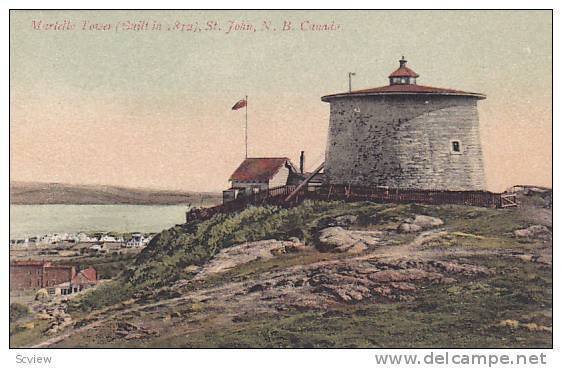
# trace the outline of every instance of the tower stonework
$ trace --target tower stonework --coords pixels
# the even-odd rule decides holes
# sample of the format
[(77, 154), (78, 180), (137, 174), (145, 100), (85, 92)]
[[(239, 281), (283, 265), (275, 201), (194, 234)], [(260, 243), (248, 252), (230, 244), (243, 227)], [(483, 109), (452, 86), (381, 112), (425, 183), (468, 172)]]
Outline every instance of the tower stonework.
[(477, 107), (477, 101), (486, 98), (481, 94), (417, 85), (416, 80), (418, 75), (406, 66), (406, 60), (402, 59), (399, 68), (389, 76), (390, 82), (388, 86), (325, 96), (321, 100), (330, 103), (330, 121), (325, 166), (326, 181), (330, 184), (346, 184), (368, 186), (385, 186), (393, 188), (452, 190), (486, 190)]

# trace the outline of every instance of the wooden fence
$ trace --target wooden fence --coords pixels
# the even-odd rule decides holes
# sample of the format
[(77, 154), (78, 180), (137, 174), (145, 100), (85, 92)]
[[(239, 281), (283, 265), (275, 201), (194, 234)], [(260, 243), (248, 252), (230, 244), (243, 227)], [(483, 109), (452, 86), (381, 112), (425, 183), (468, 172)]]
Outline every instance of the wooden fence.
[(412, 203), (435, 204), (454, 204), (498, 208), (517, 206), (515, 194), (497, 193), (482, 191), (454, 191), (386, 188), (382, 187), (368, 187), (344, 185), (335, 185), (304, 188), (289, 201), (285, 200), (297, 187), (293, 185), (288, 185), (269, 189), (258, 193), (242, 196), (230, 202), (208, 208), (195, 208), (186, 213), (186, 221), (197, 219), (202, 220), (208, 219), (218, 213), (229, 213), (239, 211), (250, 205), (263, 205), (267, 204), (288, 207), (294, 206), (306, 199), (317, 200), (341, 200), (350, 202), (361, 201), (370, 201), (380, 203)]
[(218, 213), (229, 213), (241, 210), (251, 205), (255, 205), (255, 206), (268, 204), (273, 205), (284, 205), (284, 199), (297, 187), (293, 185), (285, 185), (287, 186), (282, 186), (271, 188), (266, 191), (240, 196), (236, 199), (213, 207), (205, 208), (196, 208), (192, 209), (186, 213), (186, 220), (188, 221), (196, 219), (202, 220), (207, 219)]
[(436, 204), (453, 204), (468, 205), (486, 207), (500, 207), (501, 203), (501, 194), (484, 191), (455, 191), (433, 190), (407, 189), (402, 189), (378, 187), (368, 187), (336, 185), (321, 188), (315, 192), (302, 194), (304, 197), (325, 200), (333, 199), (349, 201), (370, 201), (384, 203), (413, 203)]

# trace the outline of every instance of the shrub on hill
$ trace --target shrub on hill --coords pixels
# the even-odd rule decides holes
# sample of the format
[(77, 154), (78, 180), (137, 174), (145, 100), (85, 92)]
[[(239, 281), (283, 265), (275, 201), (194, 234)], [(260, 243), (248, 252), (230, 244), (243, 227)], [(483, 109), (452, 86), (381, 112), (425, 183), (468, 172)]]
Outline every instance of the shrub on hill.
[(238, 213), (230, 214), (219, 214), (206, 221), (185, 224), (166, 230), (154, 237), (148, 246), (138, 257), (134, 265), (127, 274), (127, 278), (134, 286), (153, 287), (164, 286), (184, 276), (181, 271), (189, 265), (201, 265), (205, 263), (223, 248), (229, 247), (236, 244), (274, 238), (284, 240), (294, 236), (306, 241), (311, 241), (313, 237), (312, 231), (322, 218), (346, 213), (361, 212), (372, 212), (381, 205), (349, 204), (338, 202), (326, 202), (306, 201), (299, 206), (287, 209), (274, 206), (250, 207)]
[(10, 303), (9, 308), (9, 319), (10, 323), (14, 322), (28, 315), (29, 313), (29, 308), (25, 305), (18, 303)]

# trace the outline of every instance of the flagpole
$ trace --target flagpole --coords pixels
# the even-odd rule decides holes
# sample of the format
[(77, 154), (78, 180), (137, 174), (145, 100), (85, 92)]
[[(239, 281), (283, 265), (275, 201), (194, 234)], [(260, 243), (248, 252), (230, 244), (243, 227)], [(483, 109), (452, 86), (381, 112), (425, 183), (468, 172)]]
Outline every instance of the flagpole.
[(248, 97), (246, 94), (245, 99), (246, 102), (245, 107), (245, 158), (248, 158)]

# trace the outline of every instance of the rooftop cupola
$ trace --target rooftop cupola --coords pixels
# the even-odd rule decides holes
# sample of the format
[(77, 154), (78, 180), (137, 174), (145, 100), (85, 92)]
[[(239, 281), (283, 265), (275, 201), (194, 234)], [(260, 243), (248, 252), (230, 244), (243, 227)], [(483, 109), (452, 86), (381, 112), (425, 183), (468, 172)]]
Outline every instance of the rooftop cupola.
[(407, 60), (406, 61), (403, 55), (399, 61), (400, 65), (398, 69), (397, 69), (392, 73), (389, 76), (390, 85), (411, 84), (416, 85), (416, 78), (420, 76), (411, 69), (406, 66)]

